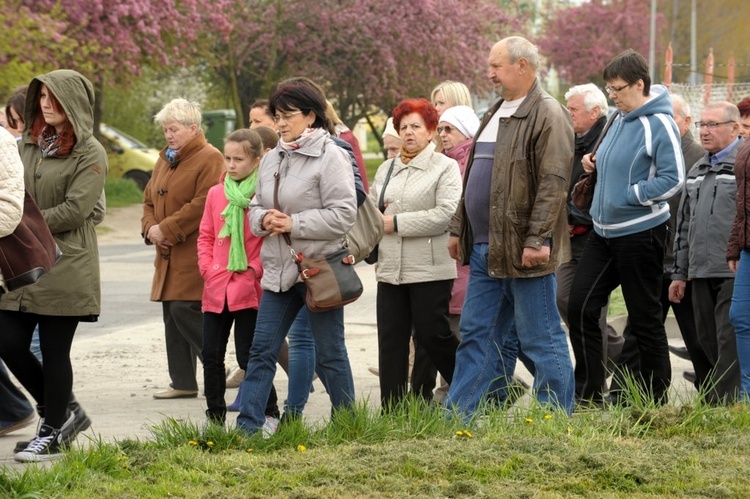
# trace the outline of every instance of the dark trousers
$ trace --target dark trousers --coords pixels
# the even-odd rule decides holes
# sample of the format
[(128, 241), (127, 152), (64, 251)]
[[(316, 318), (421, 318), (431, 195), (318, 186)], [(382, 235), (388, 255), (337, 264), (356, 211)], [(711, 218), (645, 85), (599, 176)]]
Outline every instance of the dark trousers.
[(414, 362), (411, 377), (411, 388), (414, 393), (429, 401), (433, 398), (433, 391), (436, 386), (437, 369), (431, 360), (427, 351), (419, 342), (415, 340), (415, 345)]
[[(225, 360), (226, 349), (231, 329), (234, 323), (234, 335), (237, 360), (240, 367), (246, 369), (255, 328), (257, 317), (257, 309), (244, 309), (230, 312), (226, 309), (220, 314), (207, 312), (203, 313), (203, 348), (202, 352), (204, 369), (204, 386), (207, 404), (207, 415), (213, 419), (224, 422), (226, 415), (226, 403), (224, 398), (226, 389)], [(276, 389), (272, 386), (266, 409), (266, 416), (279, 417)]]
[(735, 332), (729, 318), (729, 312), (734, 286), (734, 278), (701, 278), (693, 280), (693, 306), (699, 342), (712, 367), (711, 371), (706, 383), (707, 390), (707, 400), (711, 403), (734, 403), (738, 397), (740, 386), (740, 373)]
[[(671, 273), (664, 273), (662, 281), (661, 301), (662, 305), (662, 319), (666, 320), (670, 308), (672, 309), (682, 337), (691, 359), (696, 375), (695, 388), (699, 389), (704, 385), (712, 368), (712, 365), (702, 348), (698, 338), (693, 310), (692, 281), (686, 282), (685, 294), (680, 303), (669, 302), (668, 294), (671, 281)], [(632, 374), (640, 371), (640, 360), (636, 337), (631, 334), (629, 320), (624, 331), (625, 343), (612, 380), (611, 389), (613, 395), (618, 396), (625, 384), (624, 375), (628, 372)]]
[[(41, 416), (45, 418), (45, 423), (54, 428), (61, 428), (65, 420), (68, 404), (71, 397), (73, 374), (70, 358), (71, 345), (79, 321), (77, 317), (49, 316), (20, 312), (0, 311), (0, 356), (10, 370), (36, 401)], [(31, 339), (36, 325), (39, 325), (40, 345), (44, 361), (43, 366), (30, 350)]]
[(447, 382), (451, 382), (455, 365), (455, 355), (459, 342), (450, 329), (448, 314), (452, 280), (443, 280), (399, 285), (378, 283), (377, 300), (377, 312), (381, 401), (383, 408), (402, 399), (407, 391), (409, 344), (413, 328), (416, 344), (424, 348), (431, 361)]
[(589, 235), (581, 260), (587, 263), (578, 269), (571, 290), (568, 317), (570, 324), (570, 337), (576, 361), (575, 371), (576, 385), (581, 387), (576, 396), (581, 399), (598, 401), (602, 400), (602, 387), (606, 377), (606, 370), (603, 362), (601, 330), (599, 324), (601, 309), (606, 303), (611, 292), (620, 284), (628, 312), (631, 326), (630, 333), (636, 338), (640, 363), (639, 370), (634, 373), (639, 386), (658, 403), (666, 403), (671, 379), (671, 369), (666, 334), (662, 319), (661, 295), (666, 231), (666, 223), (635, 234), (616, 238), (604, 238), (595, 233)]
[[(569, 331), (570, 327), (567, 315), (569, 307), (570, 292), (578, 267), (586, 264), (579, 260), (574, 259), (559, 266), (555, 273), (557, 288), (556, 302), (561, 318)], [(624, 345), (624, 338), (611, 326), (607, 323), (608, 303), (601, 311), (599, 322), (603, 345), (603, 359), (608, 369), (612, 369), (619, 358)], [(576, 391), (580, 391), (582, 387), (578, 386)]]
[(197, 391), (196, 371), (197, 361), (202, 355), (202, 341), (203, 337), (202, 326), (203, 321), (200, 301), (166, 301), (162, 303), (168, 366), (171, 384), (174, 389), (191, 390)]

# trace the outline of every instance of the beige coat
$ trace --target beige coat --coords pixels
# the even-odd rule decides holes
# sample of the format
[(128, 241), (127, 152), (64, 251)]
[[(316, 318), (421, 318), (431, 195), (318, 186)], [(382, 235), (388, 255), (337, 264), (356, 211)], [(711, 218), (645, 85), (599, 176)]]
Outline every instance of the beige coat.
[[(434, 144), (430, 144), (405, 166), (400, 157), (396, 158), (393, 170), (385, 191), (384, 201), (387, 206), (385, 215), (396, 215), (398, 233), (385, 234), (379, 245), (377, 272), (377, 281), (395, 285), (451, 279), (456, 279), (456, 267), (447, 250), (449, 236), (447, 229), (461, 196), (461, 174), (456, 161), (436, 152)], [(386, 160), (378, 169), (369, 195), (378, 203), (383, 185), (392, 160)]]

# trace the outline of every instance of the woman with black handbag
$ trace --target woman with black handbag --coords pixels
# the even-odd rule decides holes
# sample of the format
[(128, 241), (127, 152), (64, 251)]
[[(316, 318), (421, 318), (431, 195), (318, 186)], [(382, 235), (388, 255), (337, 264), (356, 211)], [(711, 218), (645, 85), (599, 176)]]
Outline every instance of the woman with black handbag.
[[(262, 428), (265, 421), (264, 409), (275, 372), (278, 352), (297, 314), (306, 305), (307, 285), (301, 280), (293, 252), (298, 252), (307, 257), (322, 257), (342, 248), (345, 234), (353, 227), (356, 218), (357, 206), (351, 162), (346, 152), (334, 143), (327, 130), (326, 103), (321, 93), (306, 84), (288, 83), (276, 88), (270, 99), (270, 107), (281, 136), (278, 147), (264, 156), (260, 166), (256, 194), (251, 204), (250, 225), (254, 234), (264, 238), (261, 253), (264, 270), (261, 285), (264, 291), (261, 301), (245, 379), (242, 383), (238, 427), (252, 434)], [(318, 372), (325, 381), (334, 410), (348, 407), (354, 402), (354, 385), (344, 338), (343, 308), (307, 313), (316, 348)]]
[[(0, 299), (0, 354), (8, 367), (35, 399), (42, 421), (35, 438), (14, 457), (21, 462), (50, 460), (60, 455), (64, 433), (73, 423), (76, 415), (67, 411), (73, 378), (69, 352), (79, 321), (96, 321), (100, 312), (100, 291), (98, 247), (94, 226), (100, 215), (96, 207), (102, 195), (107, 171), (106, 151), (93, 136), (94, 89), (89, 80), (73, 70), (58, 70), (34, 78), (29, 86), (24, 116), (25, 127), (20, 149), (25, 171), (25, 188), (35, 200), (63, 255), (56, 265), (38, 282), (5, 294)], [(29, 349), (33, 331), (38, 324), (43, 361), (43, 367)]]

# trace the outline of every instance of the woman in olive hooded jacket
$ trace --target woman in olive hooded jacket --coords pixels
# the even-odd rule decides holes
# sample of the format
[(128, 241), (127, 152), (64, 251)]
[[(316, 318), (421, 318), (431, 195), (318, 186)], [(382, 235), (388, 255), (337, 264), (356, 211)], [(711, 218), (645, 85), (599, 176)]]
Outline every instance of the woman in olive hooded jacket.
[[(36, 400), (42, 421), (38, 433), (25, 449), (14, 456), (20, 461), (43, 461), (59, 456), (62, 427), (72, 424), (73, 414), (65, 421), (72, 385), (72, 370), (69, 351), (79, 321), (96, 321), (100, 311), (100, 285), (98, 247), (94, 227), (101, 217), (101, 208), (96, 206), (103, 192), (107, 169), (107, 157), (104, 148), (93, 136), (94, 89), (90, 81), (73, 70), (58, 70), (34, 78), (29, 85), (24, 118), (25, 127), (20, 147), (26, 189), (36, 201), (63, 255), (50, 272), (36, 283), (3, 295), (0, 300), (0, 356), (18, 379)], [(39, 327), (43, 367), (29, 349), (35, 326)]]

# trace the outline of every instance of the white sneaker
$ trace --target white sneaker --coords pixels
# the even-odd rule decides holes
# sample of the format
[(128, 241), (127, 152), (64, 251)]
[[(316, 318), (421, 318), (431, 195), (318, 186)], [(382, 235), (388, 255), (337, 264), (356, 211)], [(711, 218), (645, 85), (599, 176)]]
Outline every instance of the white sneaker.
[(36, 462), (52, 460), (61, 457), (62, 443), (61, 434), (61, 430), (53, 428), (47, 425), (42, 425), (38, 434), (28, 445), (24, 450), (15, 454), (14, 459), (20, 462)]
[(277, 431), (280, 419), (272, 416), (266, 416), (265, 421), (261, 429), (262, 435), (264, 439), (268, 439)]

